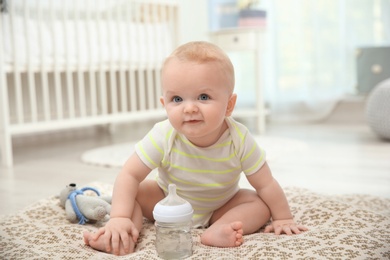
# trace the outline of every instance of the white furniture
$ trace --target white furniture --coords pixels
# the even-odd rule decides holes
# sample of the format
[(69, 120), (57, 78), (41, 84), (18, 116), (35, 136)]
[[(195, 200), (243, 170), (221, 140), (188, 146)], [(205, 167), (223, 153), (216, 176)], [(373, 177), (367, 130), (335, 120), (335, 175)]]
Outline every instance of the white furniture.
[[(233, 116), (242, 117), (255, 117), (257, 121), (256, 126), (259, 135), (260, 134), (264, 133), (266, 128), (266, 122), (265, 118), (267, 113), (264, 102), (263, 89), (263, 77), (264, 77), (262, 69), (263, 51), (265, 42), (265, 28), (244, 28), (236, 28), (224, 29), (217, 31), (211, 33), (211, 41), (227, 52), (230, 56), (234, 53), (241, 53), (250, 52), (253, 59), (254, 69), (246, 73), (245, 77), (254, 77), (253, 84), (256, 85), (249, 89), (255, 93), (249, 93), (249, 95), (255, 96), (254, 103), (251, 107), (241, 107), (238, 105), (233, 114)], [(246, 87), (241, 85), (236, 81), (236, 87), (235, 85), (236, 92), (240, 92), (240, 88)], [(235, 64), (233, 60), (236, 72), (239, 68), (240, 64)]]
[(90, 0), (78, 1), (15, 0), (1, 2), (0, 10), (0, 154), (3, 166), (13, 166), (12, 137), (16, 135), (87, 126), (148, 119), (164, 116), (164, 111), (158, 100), (160, 95), (160, 71), (163, 60), (178, 44), (177, 36), (179, 4), (177, 0)]

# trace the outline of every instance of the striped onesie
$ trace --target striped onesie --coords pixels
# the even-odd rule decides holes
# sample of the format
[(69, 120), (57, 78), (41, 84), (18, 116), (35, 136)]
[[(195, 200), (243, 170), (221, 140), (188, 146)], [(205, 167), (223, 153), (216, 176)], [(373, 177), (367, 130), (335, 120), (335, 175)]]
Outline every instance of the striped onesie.
[(228, 128), (216, 143), (208, 147), (198, 147), (192, 144), (186, 137), (175, 130), (168, 120), (157, 123), (150, 131), (136, 146), (136, 152), (145, 165), (152, 169), (158, 168), (157, 182), (161, 189), (167, 194), (167, 188), (170, 183), (176, 184), (178, 195), (190, 202), (194, 210), (193, 221), (194, 227), (207, 227), (213, 212), (231, 199), (239, 189), (238, 185), (241, 172), (247, 175), (251, 175), (259, 170), (265, 162), (265, 153), (258, 145), (245, 126), (237, 122), (232, 117), (226, 117)]

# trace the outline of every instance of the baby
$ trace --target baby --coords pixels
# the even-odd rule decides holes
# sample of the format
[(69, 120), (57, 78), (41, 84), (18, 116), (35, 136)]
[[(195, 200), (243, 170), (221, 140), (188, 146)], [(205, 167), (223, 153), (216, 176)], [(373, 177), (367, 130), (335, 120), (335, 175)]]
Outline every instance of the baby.
[[(229, 57), (218, 47), (208, 42), (190, 42), (177, 48), (164, 62), (161, 75), (162, 85), (162, 96), (160, 100), (166, 111), (168, 119), (156, 124), (151, 130), (136, 146), (135, 153), (129, 158), (116, 178), (113, 191), (111, 217), (107, 223), (95, 233), (84, 232), (84, 242), (95, 249), (119, 255), (127, 254), (134, 251), (144, 217), (153, 221), (153, 207), (167, 195), (167, 188), (170, 183), (176, 184), (178, 195), (190, 202), (194, 210), (193, 225), (205, 229), (201, 236), (201, 244), (218, 247), (239, 247), (244, 241), (244, 235), (256, 232), (272, 218), (272, 223), (264, 228), (266, 233), (273, 232), (277, 234), (298, 234), (308, 229), (295, 223), (285, 195), (278, 183), (273, 177), (266, 161), (265, 153), (258, 145), (245, 126), (235, 121), (231, 116), (236, 103), (237, 96), (234, 92), (234, 69)], [(239, 181), (242, 171), (254, 189), (239, 189)], [(154, 168), (159, 168), (156, 180), (144, 180)]]

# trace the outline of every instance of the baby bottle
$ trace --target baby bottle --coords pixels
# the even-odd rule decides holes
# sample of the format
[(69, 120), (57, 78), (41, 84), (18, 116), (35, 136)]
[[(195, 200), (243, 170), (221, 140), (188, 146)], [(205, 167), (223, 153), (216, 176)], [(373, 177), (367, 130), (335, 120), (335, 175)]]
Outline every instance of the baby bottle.
[(168, 196), (156, 204), (153, 211), (153, 215), (155, 220), (156, 232), (156, 249), (158, 256), (164, 259), (182, 259), (192, 255), (192, 241), (191, 230), (193, 210), (191, 204), (177, 195), (176, 190), (176, 185), (171, 183), (168, 187)]

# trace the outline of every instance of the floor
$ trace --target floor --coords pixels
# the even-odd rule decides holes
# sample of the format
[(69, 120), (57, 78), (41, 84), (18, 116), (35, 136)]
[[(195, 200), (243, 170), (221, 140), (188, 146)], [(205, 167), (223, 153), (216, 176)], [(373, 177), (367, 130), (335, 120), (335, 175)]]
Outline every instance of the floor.
[[(337, 119), (315, 124), (268, 124), (266, 135), (288, 141), (286, 145), (295, 143), (294, 147), (284, 147), (289, 151), (281, 156), (268, 153), (270, 166), (275, 177), (282, 186), (297, 186), (306, 188), (317, 192), (329, 194), (360, 193), (382, 196), (390, 198), (390, 142), (386, 142), (377, 138), (366, 124), (359, 122), (348, 122)], [(113, 183), (119, 169), (92, 166), (80, 162), (80, 155), (86, 150), (107, 145), (140, 139), (153, 122), (148, 123), (124, 125), (109, 129), (109, 127), (91, 128), (34, 136), (24, 136), (14, 138), (14, 155), (15, 164), (13, 168), (0, 168), (0, 214), (11, 214), (40, 199), (57, 194), (68, 183), (74, 182), (82, 186), (94, 181)]]

